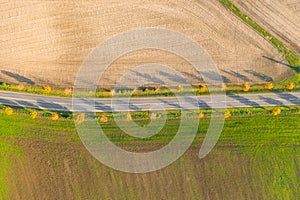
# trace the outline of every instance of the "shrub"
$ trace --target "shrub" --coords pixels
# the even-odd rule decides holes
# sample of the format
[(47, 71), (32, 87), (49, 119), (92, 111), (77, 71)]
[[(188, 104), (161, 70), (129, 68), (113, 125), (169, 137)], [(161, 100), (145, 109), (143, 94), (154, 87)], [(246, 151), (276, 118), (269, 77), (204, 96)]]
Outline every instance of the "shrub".
[(20, 91), (24, 89), (26, 87), (22, 84), (19, 84), (17, 87), (18, 90)]
[(38, 114), (38, 112), (34, 110), (31, 110), (29, 114), (32, 119), (36, 119), (36, 118)]
[(269, 90), (273, 89), (274, 87), (273, 83), (269, 82), (267, 84), (266, 82), (265, 88)]
[(251, 87), (249, 83), (245, 82), (247, 83), (243, 83), (242, 85), (242, 89), (244, 92), (248, 92), (249, 91)]
[(183, 86), (181, 85), (180, 84), (177, 88), (178, 92), (182, 92), (183, 90)]
[(287, 89), (289, 90), (293, 90), (295, 86), (294, 83), (293, 84), (292, 82), (288, 84)]
[(108, 117), (105, 115), (101, 115), (99, 119), (99, 122), (102, 123), (107, 123), (108, 121)]
[(227, 109), (225, 112), (225, 117), (226, 119), (230, 117), (231, 117), (231, 113), (230, 110)]
[(116, 92), (113, 88), (110, 92), (111, 94), (111, 96), (115, 96)]
[(59, 115), (55, 112), (52, 112), (51, 115), (51, 120), (55, 121), (59, 119)]
[(223, 90), (226, 90), (227, 89), (227, 85), (224, 83), (223, 82), (221, 86)]
[(155, 120), (157, 118), (157, 114), (153, 112), (152, 111), (149, 118), (152, 120)]
[(78, 114), (76, 117), (75, 123), (78, 124), (82, 124), (85, 120), (85, 113), (80, 113), (82, 114)]
[(199, 118), (202, 119), (205, 117), (205, 114), (202, 112), (199, 113)]
[(128, 112), (126, 115), (126, 120), (128, 121), (132, 120), (132, 117), (130, 113)]
[(273, 111), (273, 115), (277, 116), (278, 115), (281, 113), (281, 109), (279, 108), (275, 108)]
[(64, 90), (64, 94), (67, 96), (73, 95), (72, 94), (73, 90), (71, 89), (73, 88), (67, 88)]
[(7, 107), (4, 109), (4, 113), (8, 115), (12, 115), (14, 112), (14, 111), (11, 107)]
[(43, 87), (43, 92), (47, 94), (49, 94), (51, 91), (52, 90), (50, 86), (47, 85)]
[(1, 85), (1, 87), (6, 88), (8, 88), (8, 86), (4, 81)]

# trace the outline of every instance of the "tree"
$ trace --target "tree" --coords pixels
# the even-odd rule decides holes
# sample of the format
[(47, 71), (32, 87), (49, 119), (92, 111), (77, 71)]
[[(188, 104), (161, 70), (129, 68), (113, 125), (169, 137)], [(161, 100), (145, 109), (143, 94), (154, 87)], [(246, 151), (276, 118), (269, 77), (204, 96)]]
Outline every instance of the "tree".
[(202, 119), (206, 116), (205, 115), (202, 111), (199, 113), (199, 118)]
[(14, 111), (11, 107), (7, 107), (4, 109), (4, 113), (8, 115), (12, 115), (14, 112)]
[(269, 82), (267, 84), (266, 82), (265, 88), (269, 90), (273, 89), (274, 87), (273, 83)]
[(32, 119), (36, 119), (36, 118), (38, 114), (36, 110), (31, 110), (29, 114)]
[(221, 86), (223, 90), (226, 90), (227, 89), (227, 85), (224, 83), (223, 82)]
[(26, 87), (22, 84), (19, 84), (17, 87), (18, 90), (20, 91), (24, 89)]
[(247, 83), (243, 83), (242, 85), (242, 89), (244, 92), (248, 92), (249, 91), (251, 87), (249, 83), (245, 82)]
[(51, 115), (51, 120), (56, 121), (59, 119), (59, 115), (55, 112), (52, 112)]
[(49, 94), (51, 91), (52, 90), (50, 86), (47, 85), (43, 87), (43, 92), (47, 94)]
[(108, 117), (107, 116), (103, 114), (104, 115), (101, 115), (99, 119), (100, 123), (107, 123), (108, 121)]
[(293, 84), (292, 82), (288, 84), (287, 89), (289, 90), (293, 90), (295, 86), (294, 83)]
[(85, 113), (81, 113), (77, 115), (76, 118), (75, 123), (78, 124), (82, 124), (85, 120)]
[(181, 85), (180, 84), (177, 88), (178, 92), (182, 92), (183, 90), (183, 86)]
[(126, 115), (126, 120), (128, 121), (132, 120), (132, 117), (129, 111)]
[(64, 94), (67, 96), (71, 96), (73, 91), (72, 88), (67, 88), (64, 90)]
[(227, 109), (225, 112), (225, 117), (226, 119), (230, 117), (231, 117), (231, 113), (230, 110)]
[(200, 92), (207, 92), (208, 89), (206, 84), (200, 84), (199, 89)]
[(275, 108), (273, 111), (273, 115), (278, 116), (276, 115), (280, 115), (281, 111), (281, 109), (279, 108)]
[(152, 111), (149, 118), (152, 120), (155, 120), (157, 118), (157, 114), (153, 112)]

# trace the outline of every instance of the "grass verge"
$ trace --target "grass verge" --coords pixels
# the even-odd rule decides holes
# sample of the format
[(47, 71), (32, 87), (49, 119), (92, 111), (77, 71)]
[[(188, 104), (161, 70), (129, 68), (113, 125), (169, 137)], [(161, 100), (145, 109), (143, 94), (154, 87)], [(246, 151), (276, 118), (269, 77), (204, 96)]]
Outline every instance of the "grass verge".
[[(239, 184), (241, 188), (234, 188), (233, 191), (237, 193), (245, 187), (249, 189), (247, 195), (256, 195), (264, 199), (296, 199), (300, 193), (300, 180), (299, 176), (300, 156), (300, 137), (299, 126), (300, 122), (299, 107), (282, 107), (280, 115), (274, 116), (271, 108), (230, 109), (231, 117), (227, 118), (222, 134), (215, 148), (208, 157), (225, 157), (230, 162), (230, 154), (238, 154), (241, 160), (237, 160), (224, 164), (220, 161), (217, 168), (213, 168), (209, 176), (215, 180), (216, 188), (223, 187), (223, 178), (228, 180), (227, 184), (233, 184), (230, 179)], [(33, 139), (33, 141), (53, 144), (69, 144), (77, 145), (81, 143), (76, 133), (73, 120), (62, 118), (56, 121), (52, 121), (45, 117), (33, 119), (22, 113), (16, 113), (12, 115), (6, 115), (0, 112), (0, 136), (1, 152), (0, 157), (1, 163), (8, 163), (1, 166), (1, 196), (5, 198), (9, 193), (7, 185), (11, 178), (8, 170), (11, 170), (10, 157), (16, 154), (15, 141)], [(107, 136), (119, 146), (129, 150), (148, 147), (156, 148), (169, 142), (176, 133), (180, 119), (177, 115), (172, 115), (158, 135), (146, 140), (138, 140), (123, 133), (111, 119), (101, 125)], [(96, 188), (102, 190), (101, 195), (108, 196), (114, 191), (122, 191), (122, 195), (129, 198), (133, 193), (138, 197), (139, 191), (130, 191), (125, 188), (120, 189), (124, 180), (120, 179), (116, 171), (110, 170), (113, 175), (113, 183), (110, 188), (104, 187)], [(205, 117), (200, 120), (200, 127), (192, 148), (199, 149), (210, 121), (209, 111), (205, 111)], [(181, 162), (180, 166), (187, 173), (194, 175), (198, 173), (196, 166), (205, 161), (193, 159), (186, 162)], [(183, 186), (184, 190), (193, 190), (190, 195), (200, 195), (204, 193), (199, 185), (203, 180), (193, 179), (192, 184), (187, 183)], [(99, 170), (95, 167), (94, 171), (95, 181), (98, 177), (106, 177), (101, 179), (102, 185), (110, 184), (111, 178), (107, 177), (108, 169)], [(132, 117), (141, 125), (148, 125), (147, 115), (142, 113), (136, 113)], [(179, 182), (186, 179), (180, 175), (174, 176), (178, 167), (171, 167), (167, 169), (172, 170), (170, 180), (178, 178)], [(248, 171), (249, 177), (242, 176), (238, 171), (230, 172), (228, 166), (234, 166), (234, 170), (242, 169)], [(77, 190), (79, 196), (85, 194), (84, 186), (80, 185)], [(220, 189), (215, 191), (219, 197), (225, 197), (227, 193)], [(72, 156), (80, 163), (82, 158), (77, 154)], [(81, 172), (88, 170), (83, 164)], [(202, 171), (203, 179), (208, 171)], [(236, 175), (233, 177), (227, 177), (227, 173)], [(51, 152), (45, 152), (48, 156), (54, 154)], [(143, 176), (143, 181), (148, 180), (147, 176)], [(59, 163), (56, 168), (51, 170), (59, 170)], [(58, 157), (58, 151), (53, 157)], [(48, 187), (54, 187), (49, 182)], [(156, 177), (155, 172), (151, 178)], [(159, 179), (163, 174), (158, 174)], [(83, 176), (80, 181), (85, 181)], [(244, 160), (248, 160), (244, 166)], [(74, 171), (74, 175), (80, 172)]]

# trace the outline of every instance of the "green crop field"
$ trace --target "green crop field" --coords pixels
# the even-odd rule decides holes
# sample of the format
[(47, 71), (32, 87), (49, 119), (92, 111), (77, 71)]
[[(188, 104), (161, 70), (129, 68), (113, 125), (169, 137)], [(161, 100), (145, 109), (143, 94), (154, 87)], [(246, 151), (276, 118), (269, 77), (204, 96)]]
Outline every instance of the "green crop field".
[[(271, 109), (258, 108), (243, 110), (231, 110), (232, 116), (227, 119), (220, 139), (213, 151), (204, 160), (199, 160), (197, 155), (210, 120), (208, 113), (200, 122), (199, 131), (194, 143), (181, 159), (164, 169), (152, 173), (131, 175), (110, 169), (92, 158), (81, 143), (77, 135), (73, 120), (69, 119), (62, 119), (55, 121), (41, 117), (33, 119), (23, 114), (16, 114), (9, 116), (0, 113), (0, 143), (1, 147), (0, 190), (1, 199), (14, 198), (12, 199), (37, 198), (42, 198), (51, 191), (58, 191), (53, 198), (99, 199), (100, 197), (108, 199), (139, 199), (143, 198), (150, 199), (172, 199), (176, 198), (185, 199), (239, 199), (243, 198), (254, 199), (296, 199), (300, 194), (300, 147), (300, 118), (296, 108), (284, 108), (280, 116), (274, 116)], [(148, 140), (137, 140), (124, 135), (111, 119), (102, 126), (109, 138), (124, 149), (135, 150), (147, 148), (157, 148), (162, 146), (172, 139), (177, 130), (179, 119), (168, 119), (166, 125), (158, 135)], [(141, 119), (136, 121), (141, 125), (146, 125), (149, 120)], [(34, 182), (31, 177), (35, 177)]]

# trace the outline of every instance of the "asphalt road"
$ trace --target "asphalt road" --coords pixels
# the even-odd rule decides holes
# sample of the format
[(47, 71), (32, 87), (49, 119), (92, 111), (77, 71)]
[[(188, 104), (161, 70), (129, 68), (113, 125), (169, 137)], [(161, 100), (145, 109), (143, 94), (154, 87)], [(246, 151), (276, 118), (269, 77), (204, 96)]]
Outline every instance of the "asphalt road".
[[(128, 98), (111, 98), (113, 99), (103, 98), (94, 99), (80, 98), (75, 99), (69, 98), (37, 95), (12, 92), (8, 92), (0, 91), (0, 103), (5, 105), (32, 108), (45, 110), (60, 111), (83, 112), (108, 112), (133, 111), (156, 110), (166, 110), (183, 109), (187, 110), (192, 109), (225, 108), (259, 107), (274, 106), (287, 106), (300, 105), (300, 92), (290, 93), (278, 93), (256, 94), (232, 95), (226, 96), (226, 100), (221, 96), (213, 96), (214, 101), (208, 96), (178, 97), (180, 98), (172, 97), (146, 98), (131, 98), (128, 104)], [(73, 101), (74, 106), (71, 105)]]

